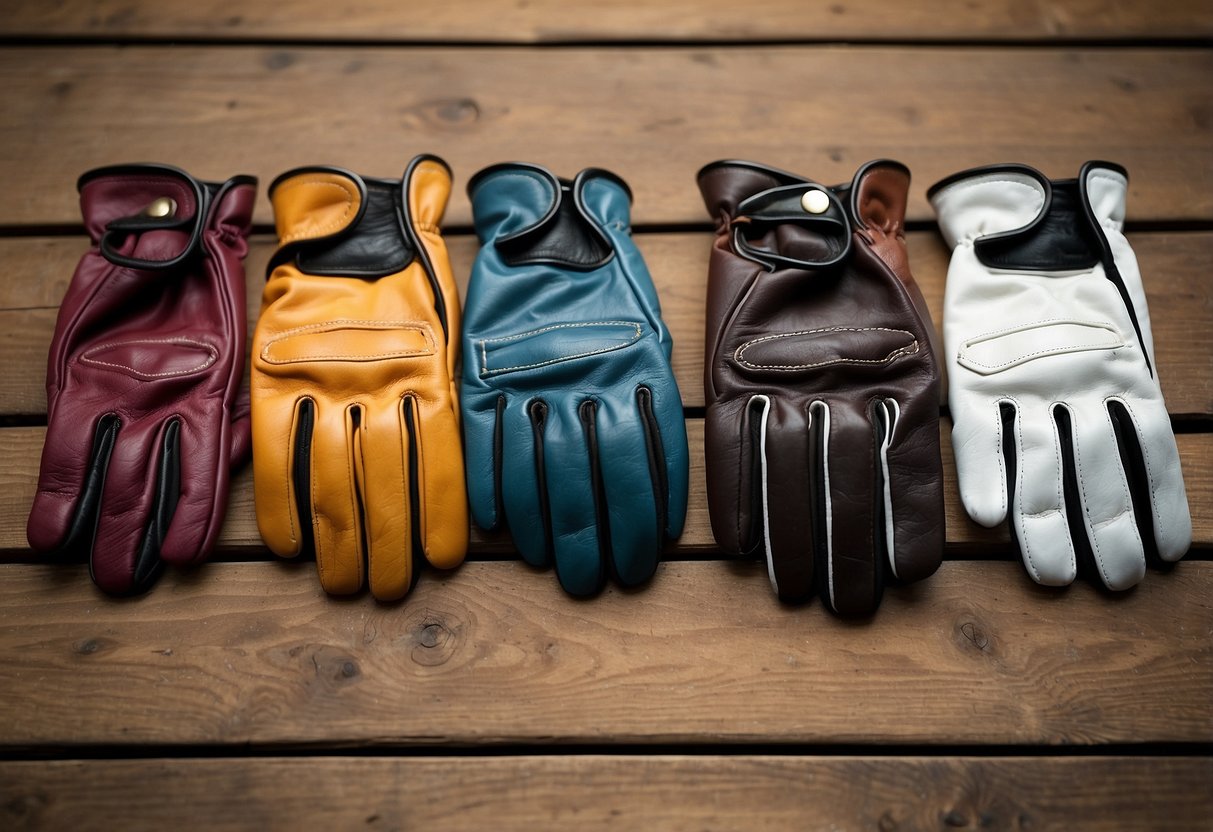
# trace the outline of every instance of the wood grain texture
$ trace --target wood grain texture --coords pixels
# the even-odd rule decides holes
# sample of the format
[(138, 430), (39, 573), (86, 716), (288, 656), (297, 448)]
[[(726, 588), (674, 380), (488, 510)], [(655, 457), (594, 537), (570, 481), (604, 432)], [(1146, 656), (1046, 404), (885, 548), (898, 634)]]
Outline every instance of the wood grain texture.
[(95, 745), (394, 746), (476, 743), (922, 743), (1079, 744), (1213, 741), (1213, 563), (1189, 561), (1114, 598), (1083, 584), (1059, 592), (1033, 585), (1017, 564), (951, 562), (929, 581), (887, 592), (879, 614), (867, 621), (840, 621), (817, 604), (783, 607), (774, 598), (763, 570), (721, 562), (667, 563), (643, 592), (608, 590), (590, 603), (565, 596), (551, 576), (512, 562), (469, 564), (447, 575), (427, 575), (403, 604), (380, 604), (367, 597), (326, 599), (308, 565), (213, 564), (188, 576), (171, 575), (144, 597), (119, 602), (100, 596), (82, 569), (9, 565), (0, 567), (0, 666), (5, 667), (0, 744), (11, 751)]
[[(1131, 175), (1130, 219), (1213, 219), (1213, 50), (832, 47), (571, 49), (158, 47), (10, 47), (0, 52), (0, 177), (13, 197), (0, 203), (0, 224), (76, 223), (75, 178), (95, 165), (138, 159), (171, 161), (204, 178), (255, 172), (264, 182), (293, 165), (333, 162), (374, 175), (396, 174), (414, 152), (433, 151), (449, 159), (458, 177), (449, 220), (466, 225), (470, 211), (462, 189), (470, 175), (487, 164), (515, 158), (541, 162), (568, 176), (588, 164), (607, 167), (622, 175), (635, 190), (637, 224), (706, 221), (693, 178), (700, 165), (722, 157), (752, 158), (831, 182), (850, 178), (859, 163), (889, 155), (909, 164), (917, 177), (909, 211), (916, 220), (929, 217), (925, 186), (964, 167), (1010, 160), (1034, 164), (1053, 176), (1073, 176), (1087, 158), (1107, 158), (1126, 165)], [(268, 206), (262, 201), (259, 222), (269, 222)]]
[[(1213, 232), (1160, 233), (1152, 232), (1129, 235), (1143, 273), (1155, 339), (1157, 365), (1170, 413), (1177, 415), (1213, 414), (1213, 295), (1208, 266), (1213, 260)], [(0, 261), (6, 264), (8, 278), (0, 282), (0, 350), (8, 370), (0, 376), (0, 414), (44, 414), (46, 360), (57, 309), (86, 241), (75, 237), (0, 238)], [(712, 236), (706, 233), (648, 233), (635, 236), (658, 288), (664, 317), (674, 338), (674, 365), (684, 402), (689, 407), (703, 407), (704, 316), (708, 257)], [(942, 304), (949, 254), (936, 231), (911, 232), (907, 238), (913, 270), (937, 324), (942, 321)], [(246, 264), (250, 334), (256, 321), (266, 264), (275, 245), (269, 236), (256, 235)], [(464, 296), (478, 243), (464, 233), (448, 236), (453, 268)]]
[(759, 9), (725, 0), (657, 2), (638, 0), (604, 3), (585, 0), (531, 0), (524, 2), (414, 0), (406, 6), (392, 0), (360, 0), (339, 4), (310, 0), (290, 0), (268, 4), (226, 0), (192, 0), (188, 3), (165, 3), (152, 0), (17, 0), (0, 21), (0, 35), (92, 38), (205, 38), (242, 40), (309, 39), (336, 41), (563, 43), (592, 40), (741, 42), (839, 39), (856, 40), (947, 40), (1192, 38), (1213, 35), (1213, 12), (1208, 3), (1192, 0), (1147, 5), (1126, 0), (954, 0), (908, 3), (897, 0), (840, 1), (766, 0)]
[(948, 829), (1071, 831), (1080, 817), (1083, 832), (1121, 832), (1134, 829), (1196, 830), (1213, 821), (1213, 762), (1208, 758), (901, 757), (723, 756), (654, 755), (642, 757), (594, 756), (443, 757), (236, 758), (181, 760), (79, 760), (0, 763), (0, 823), (11, 830), (157, 830), (194, 828), (202, 817), (208, 830), (382, 829), (387, 830), (579, 830), (633, 830), (675, 832), (727, 829), (768, 832), (814, 829), (907, 832)]
[[(30, 559), (25, 536), (26, 522), (37, 482), (39, 461), (45, 433), (43, 428), (0, 428), (0, 562)], [(969, 520), (960, 502), (947, 422), (940, 431), (944, 473), (946, 538), (952, 557), (988, 556), (1014, 558), (1006, 528), (986, 529)], [(1181, 434), (1177, 438), (1192, 517), (1194, 546), (1201, 548), (1213, 547), (1213, 434)], [(712, 534), (707, 505), (704, 463), (703, 420), (691, 419), (687, 423), (690, 458), (690, 491), (685, 530), (679, 541), (667, 545), (667, 556), (691, 557), (710, 556), (719, 551)], [(256, 525), (251, 466), (234, 476), (227, 515), (218, 543), (220, 559), (272, 558), (264, 548)], [(513, 548), (507, 534), (484, 532), (472, 526), (471, 549), (474, 555), (513, 553)]]

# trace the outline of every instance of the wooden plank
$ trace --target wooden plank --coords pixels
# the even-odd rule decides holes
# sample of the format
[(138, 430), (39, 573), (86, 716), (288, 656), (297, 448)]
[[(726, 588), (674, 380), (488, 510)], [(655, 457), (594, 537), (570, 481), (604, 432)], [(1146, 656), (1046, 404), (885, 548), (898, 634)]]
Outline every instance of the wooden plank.
[(1026, 3), (1013, 0), (934, 0), (915, 4), (890, 0), (808, 3), (798, 0), (767, 0), (760, 10), (727, 1), (656, 3), (633, 0), (608, 3), (562, 0), (536, 0), (510, 4), (480, 0), (452, 4), (434, 0), (415, 0), (406, 7), (392, 0), (364, 0), (336, 5), (318, 0), (291, 0), (270, 4), (252, 4), (235, 0), (193, 0), (189, 3), (157, 3), (152, 0), (59, 0), (53, 3), (18, 0), (0, 22), (0, 35), (98, 38), (204, 38), (244, 40), (309, 39), (340, 41), (548, 43), (612, 40), (718, 41), (873, 40), (961, 40), (1175, 38), (1190, 39), (1213, 34), (1213, 12), (1207, 2), (1184, 0), (1152, 6), (1116, 0), (1058, 0)]
[[(1164, 233), (1148, 232), (1129, 235), (1144, 274), (1156, 343), (1157, 363), (1169, 409), (1175, 415), (1213, 414), (1213, 374), (1209, 370), (1213, 346), (1213, 302), (1207, 264), (1213, 261), (1213, 232)], [(7, 277), (0, 282), (0, 344), (9, 370), (0, 377), (0, 414), (45, 414), (45, 364), (57, 308), (79, 256), (88, 246), (81, 237), (0, 239), (0, 262), (7, 264)], [(707, 260), (712, 238), (707, 233), (671, 234), (637, 234), (637, 240), (658, 286), (664, 315), (674, 337), (674, 364), (684, 402), (689, 407), (703, 407), (704, 318)], [(937, 324), (942, 321), (942, 303), (949, 253), (935, 230), (908, 234), (911, 263)], [(247, 261), (249, 325), (250, 333), (258, 313), (265, 266), (274, 247), (271, 237), (256, 235)], [(464, 292), (478, 245), (471, 235), (449, 235), (453, 268)]]
[(308, 564), (213, 564), (189, 576), (170, 575), (156, 592), (122, 602), (100, 596), (82, 569), (0, 565), (0, 665), (5, 668), (0, 744), (11, 751), (102, 745), (325, 746), (403, 746), (460, 743), (907, 743), (1084, 744), (1213, 741), (1213, 562), (1186, 562), (1113, 599), (1085, 584), (1058, 591), (1033, 585), (1016, 563), (949, 562), (932, 581), (888, 591), (878, 615), (865, 622), (839, 620), (817, 603), (797, 608), (777, 603), (762, 570), (720, 562), (667, 562), (643, 593), (609, 588), (591, 603), (565, 596), (552, 576), (516, 562), (474, 563), (446, 576), (426, 576), (403, 605), (325, 598)]
[[(24, 529), (37, 482), (40, 455), (45, 433), (43, 428), (0, 428), (0, 562), (29, 559)], [(970, 557), (976, 554), (1007, 558), (1013, 557), (1006, 528), (985, 529), (966, 517), (959, 499), (948, 425), (943, 425), (941, 443), (944, 464), (946, 538), (953, 557)], [(1193, 521), (1194, 547), (1203, 548), (1213, 547), (1213, 434), (1182, 434), (1177, 437)], [(682, 557), (709, 556), (719, 551), (713, 538), (708, 514), (704, 468), (703, 420), (694, 418), (687, 422), (691, 464), (690, 497), (686, 525), (681, 539), (667, 548), (668, 555)], [(234, 478), (226, 520), (218, 542), (223, 558), (268, 558), (256, 526), (251, 467), (245, 469)], [(512, 545), (505, 534), (487, 533), (473, 527), (471, 549), (474, 555), (512, 553)]]
[[(892, 154), (910, 165), (917, 176), (909, 213), (926, 219), (925, 186), (963, 167), (1012, 159), (1036, 164), (1054, 176), (1073, 176), (1086, 158), (1108, 158), (1126, 165), (1133, 176), (1129, 218), (1213, 220), (1213, 50), (828, 47), (569, 49), (229, 47), (11, 47), (0, 52), (0, 175), (13, 197), (0, 204), (0, 224), (78, 223), (74, 186), (77, 175), (93, 166), (134, 159), (168, 159), (205, 178), (256, 172), (264, 183), (288, 167), (328, 161), (381, 176), (402, 170), (412, 152), (436, 151), (450, 160), (459, 180), (449, 219), (468, 224), (470, 210), (462, 189), (470, 175), (487, 164), (518, 157), (543, 162), (568, 175), (586, 165), (605, 166), (624, 176), (635, 189), (638, 224), (706, 221), (693, 179), (700, 165), (722, 157), (749, 157), (832, 181), (848, 178), (864, 160)], [(262, 200), (259, 221), (269, 222), (268, 204)]]
[(92, 760), (0, 763), (0, 822), (12, 830), (136, 830), (191, 829), (204, 817), (207, 830), (386, 829), (499, 830), (668, 830), (741, 829), (763, 831), (821, 829), (925, 830), (943, 828), (1109, 832), (1131, 829), (1198, 829), (1213, 820), (1213, 762), (1208, 758), (905, 757), (661, 756), (594, 756), (267, 758)]

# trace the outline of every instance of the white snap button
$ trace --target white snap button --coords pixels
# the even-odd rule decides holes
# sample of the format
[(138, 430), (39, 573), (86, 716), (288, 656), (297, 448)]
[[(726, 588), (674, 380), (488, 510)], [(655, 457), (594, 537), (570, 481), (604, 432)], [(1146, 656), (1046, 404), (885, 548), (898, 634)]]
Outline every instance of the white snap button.
[(820, 214), (826, 211), (829, 206), (829, 198), (825, 192), (819, 189), (810, 189), (803, 194), (801, 198), (801, 205), (806, 212), (813, 214)]

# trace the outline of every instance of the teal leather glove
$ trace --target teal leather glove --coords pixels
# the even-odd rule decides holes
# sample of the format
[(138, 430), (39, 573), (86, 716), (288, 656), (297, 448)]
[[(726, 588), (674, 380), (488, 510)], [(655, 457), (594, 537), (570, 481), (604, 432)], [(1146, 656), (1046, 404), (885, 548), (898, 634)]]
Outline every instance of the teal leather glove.
[(560, 584), (572, 595), (590, 595), (602, 590), (610, 569), (622, 585), (640, 585), (654, 574), (665, 537), (680, 535), (687, 507), (688, 453), (681, 399), (670, 363), (672, 344), (648, 270), (629, 233), (631, 193), (621, 178), (601, 169), (586, 169), (569, 182), (538, 166), (511, 162), (482, 170), (469, 183), (475, 226), (482, 245), (474, 266), (465, 305), (462, 403), (469, 493), (474, 522), (487, 530), (507, 525), (522, 556), (536, 567), (554, 563)]

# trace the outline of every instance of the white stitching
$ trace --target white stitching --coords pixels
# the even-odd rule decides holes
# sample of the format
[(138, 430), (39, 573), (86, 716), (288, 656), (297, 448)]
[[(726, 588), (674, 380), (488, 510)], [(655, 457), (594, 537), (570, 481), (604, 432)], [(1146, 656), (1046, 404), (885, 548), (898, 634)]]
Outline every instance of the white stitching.
[[(92, 348), (80, 356), (79, 362), (129, 371), (139, 377), (148, 379), (186, 376), (210, 367), (217, 361), (218, 351), (213, 345), (187, 338), (160, 338), (158, 339), (132, 339), (124, 341), (109, 342)], [(167, 371), (159, 373), (147, 373), (130, 366), (92, 358), (91, 355), (111, 348), (125, 346), (132, 344), (170, 344), (182, 346), (189, 345), (199, 347), (207, 351), (209, 357), (196, 367), (177, 371)]]
[(882, 359), (864, 359), (840, 357), (820, 362), (796, 365), (764, 365), (748, 362), (741, 355), (752, 346), (767, 341), (804, 335), (832, 332), (865, 332), (878, 331), (903, 334), (913, 339), (913, 334), (905, 330), (880, 327), (831, 327), (818, 329), (805, 330), (762, 337), (742, 344), (734, 353), (734, 360), (743, 366), (753, 369), (764, 369), (780, 371), (791, 371), (829, 366), (842, 363), (853, 364), (886, 364), (903, 356), (917, 354), (920, 343), (915, 339), (908, 345), (897, 348)]
[[(630, 321), (595, 321), (553, 325), (530, 331), (513, 335), (481, 340), (482, 362), (481, 377), (521, 370), (532, 369), (621, 349), (635, 343), (643, 336), (642, 328), (639, 323)], [(598, 349), (547, 360), (530, 364), (492, 369), (488, 367), (487, 354), (487, 344), (498, 343), (526, 338), (546, 332), (561, 329), (595, 327), (604, 325), (630, 326), (635, 329), (635, 336), (625, 343), (614, 344)]]
[[(374, 360), (393, 357), (408, 357), (433, 354), (436, 349), (429, 328), (424, 323), (407, 321), (340, 319), (335, 319), (330, 321), (302, 326), (279, 332), (267, 341), (260, 354), (260, 358), (267, 363), (274, 365), (280, 365), (318, 361), (351, 360)], [(273, 359), (268, 355), (272, 346), (294, 336), (311, 332), (333, 332), (349, 328), (345, 325), (357, 325), (356, 328), (368, 332), (385, 332), (395, 329), (420, 333), (426, 342), (425, 349), (409, 350), (398, 350), (380, 353), (360, 354), (338, 354), (319, 357), (284, 359)]]

